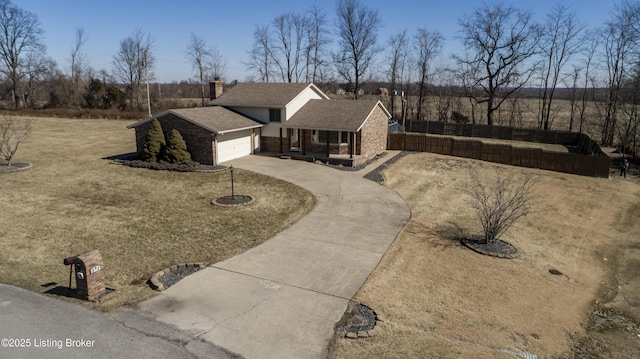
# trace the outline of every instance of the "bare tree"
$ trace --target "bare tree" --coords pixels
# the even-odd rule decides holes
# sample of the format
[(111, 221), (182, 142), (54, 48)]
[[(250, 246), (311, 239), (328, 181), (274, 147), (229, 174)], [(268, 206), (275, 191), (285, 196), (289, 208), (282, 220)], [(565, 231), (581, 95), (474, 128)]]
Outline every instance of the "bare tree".
[(475, 211), (483, 230), (485, 243), (492, 243), (499, 239), (518, 219), (531, 213), (534, 206), (535, 197), (532, 189), (537, 182), (537, 177), (526, 176), (521, 180), (507, 177), (501, 169), (496, 169), (495, 181), (481, 177), (475, 168), (469, 172), (471, 183), (466, 192), (470, 197), (470, 204)]
[(310, 9), (306, 18), (307, 28), (306, 67), (306, 81), (315, 83), (319, 79), (322, 68), (326, 66), (325, 55), (327, 47), (330, 41), (326, 34), (328, 33), (327, 28), (326, 12), (317, 4), (314, 4)]
[(223, 79), (224, 74), (226, 70), (226, 59), (218, 49), (217, 47), (213, 47), (209, 50), (210, 54), (210, 58), (208, 66), (210, 70), (209, 79)]
[(70, 105), (75, 106), (79, 104), (79, 100), (78, 99), (80, 90), (82, 87), (82, 76), (87, 66), (86, 54), (82, 51), (87, 39), (83, 28), (76, 28), (75, 33), (75, 41), (70, 52), (70, 68), (71, 72), (70, 77)]
[(377, 43), (377, 37), (378, 29), (381, 24), (381, 19), (377, 10), (371, 9), (356, 0), (338, 0), (336, 11), (337, 15), (336, 23), (338, 38), (338, 50), (333, 56), (336, 66), (336, 70), (339, 75), (354, 86), (354, 98), (357, 99), (360, 88), (361, 82), (373, 62), (375, 56), (379, 50)]
[(0, 0), (0, 56), (3, 66), (0, 70), (9, 80), (13, 105), (17, 109), (20, 105), (20, 98), (22, 97), (20, 85), (23, 75), (21, 67), (23, 54), (27, 52), (35, 52), (44, 53), (45, 47), (42, 38), (44, 32), (41, 28), (37, 15), (28, 11), (19, 8), (12, 4), (10, 0)]
[(305, 45), (307, 28), (307, 23), (305, 18), (294, 13), (288, 13), (276, 17), (273, 22), (273, 28), (275, 31), (273, 46), (271, 53), (275, 65), (279, 71), (283, 82), (299, 82), (305, 70), (304, 51), (309, 47)]
[(149, 76), (149, 69), (154, 67), (155, 59), (151, 51), (152, 49), (153, 41), (150, 34), (145, 34), (139, 29), (134, 31), (132, 35), (120, 41), (120, 47), (117, 53), (113, 57), (113, 62), (114, 75), (118, 80), (127, 85), (127, 92), (129, 100), (129, 104), (131, 111), (135, 108), (141, 109), (144, 79)]
[(211, 54), (206, 42), (202, 37), (195, 34), (196, 33), (191, 33), (189, 42), (186, 51), (186, 55), (192, 66), (192, 70), (195, 72), (200, 84), (202, 104), (204, 107), (206, 103), (205, 86), (206, 74), (210, 69), (207, 61)]
[(570, 103), (569, 132), (573, 131), (576, 113), (579, 109), (578, 96), (578, 82), (580, 78), (582, 69), (578, 65), (573, 65), (571, 73), (562, 80), (563, 84), (564, 84), (568, 91), (568, 95)]
[(542, 86), (542, 100), (541, 116), (539, 120), (539, 128), (546, 130), (550, 129), (552, 119), (550, 118), (552, 103), (557, 85), (564, 79), (561, 76), (565, 66), (579, 50), (585, 39), (580, 35), (584, 27), (579, 24), (574, 13), (570, 13), (567, 7), (557, 5), (547, 17), (543, 29), (543, 35), (540, 44), (540, 52), (542, 56), (541, 72)]
[(390, 51), (388, 59), (389, 67), (387, 71), (388, 80), (391, 86), (391, 104), (390, 108), (392, 117), (395, 117), (395, 99), (398, 85), (402, 86), (406, 70), (407, 72), (409, 52), (408, 39), (407, 30), (402, 31), (390, 37), (387, 42)]
[(628, 49), (632, 42), (629, 36), (629, 28), (625, 28), (625, 24), (616, 22), (608, 22), (605, 26), (603, 33), (603, 42), (605, 54), (605, 60), (607, 72), (607, 95), (604, 118), (601, 125), (601, 143), (607, 145), (613, 145), (618, 112), (620, 94), (623, 82)]
[(479, 101), (487, 104), (487, 123), (492, 126), (494, 111), (498, 110), (501, 104), (524, 85), (528, 83), (534, 71), (534, 66), (528, 66), (527, 62), (535, 53), (540, 37), (539, 27), (533, 22), (531, 13), (501, 4), (492, 4), (476, 9), (473, 13), (459, 20), (461, 39), (470, 56), (466, 57), (456, 57), (457, 62), (465, 67), (476, 69), (475, 73), (480, 75), (473, 79), (472, 88), (482, 88), (486, 98)]
[(414, 45), (416, 56), (416, 61), (415, 66), (417, 70), (418, 82), (418, 98), (416, 118), (419, 121), (423, 119), (422, 111), (426, 97), (426, 92), (431, 63), (436, 55), (440, 52), (444, 38), (438, 31), (429, 31), (423, 28), (419, 28), (415, 36)]
[(637, 4), (623, 2), (617, 8), (613, 19), (607, 22), (601, 32), (604, 51), (606, 69), (607, 95), (604, 116), (601, 126), (602, 135), (601, 142), (606, 145), (613, 145), (615, 137), (621, 93), (628, 67), (633, 67), (633, 62), (637, 61), (637, 55), (638, 33), (636, 25), (640, 18)]
[(46, 79), (56, 75), (58, 71), (56, 62), (51, 57), (42, 56), (42, 54), (33, 52), (27, 52), (23, 58), (21, 66), (22, 77), (21, 92), (21, 100), (25, 107), (35, 107), (37, 98), (36, 93), (37, 85)]
[(484, 101), (484, 91), (478, 91), (477, 79), (481, 77), (481, 72), (480, 63), (471, 60), (468, 53), (465, 53), (463, 60), (457, 58), (457, 68), (453, 71), (459, 83), (461, 95), (467, 99), (471, 108), (470, 116), (472, 120), (472, 124), (477, 124), (476, 110), (477, 106)]
[(584, 79), (579, 108), (579, 132), (583, 133), (583, 127), (586, 116), (586, 111), (588, 99), (588, 91), (591, 73), (592, 62), (598, 48), (599, 41), (595, 33), (590, 32), (585, 35), (586, 45), (584, 48)]
[(17, 151), (20, 144), (28, 137), (32, 130), (31, 121), (25, 120), (18, 121), (13, 116), (4, 115), (0, 121), (0, 154), (6, 162), (7, 167), (11, 165), (11, 160)]
[(267, 83), (270, 81), (270, 76), (272, 72), (272, 59), (271, 38), (269, 30), (269, 26), (256, 26), (254, 33), (254, 43), (252, 48), (249, 52), (250, 59), (245, 65), (257, 75), (260, 81)]

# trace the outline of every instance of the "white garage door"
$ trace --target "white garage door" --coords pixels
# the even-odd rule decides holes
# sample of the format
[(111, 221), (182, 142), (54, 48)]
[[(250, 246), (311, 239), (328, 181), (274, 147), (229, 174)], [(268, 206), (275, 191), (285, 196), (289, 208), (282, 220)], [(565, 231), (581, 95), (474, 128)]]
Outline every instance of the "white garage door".
[(217, 154), (218, 163), (225, 162), (251, 154), (251, 130), (246, 130), (242, 131), (239, 131), (218, 135)]

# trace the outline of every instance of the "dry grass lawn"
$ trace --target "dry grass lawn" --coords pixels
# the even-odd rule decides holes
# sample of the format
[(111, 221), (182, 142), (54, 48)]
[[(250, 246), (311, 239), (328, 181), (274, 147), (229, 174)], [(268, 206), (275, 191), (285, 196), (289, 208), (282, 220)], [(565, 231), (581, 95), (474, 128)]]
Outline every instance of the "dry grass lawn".
[[(539, 358), (597, 358), (632, 358), (640, 352), (640, 274), (637, 269), (640, 262), (640, 248), (637, 236), (640, 231), (640, 186), (629, 179), (623, 181), (615, 174), (609, 179), (599, 179), (525, 168), (511, 167), (478, 161), (425, 153), (406, 156), (384, 172), (386, 184), (406, 200), (412, 211), (412, 218), (354, 299), (368, 304), (383, 316), (382, 332), (377, 337), (355, 340), (336, 337), (330, 350), (329, 358), (518, 358), (502, 350), (515, 350), (535, 354)], [(480, 255), (460, 245), (454, 238), (463, 233), (478, 233), (479, 225), (461, 190), (469, 183), (467, 169), (474, 166), (482, 173), (492, 173), (495, 167), (503, 167), (513, 177), (538, 176), (540, 180), (534, 189), (539, 196), (538, 211), (519, 220), (503, 238), (519, 249), (519, 258), (508, 260)], [(604, 321), (591, 313), (610, 313)], [(551, 275), (549, 269), (559, 270), (563, 275)]]
[(155, 293), (144, 283), (153, 273), (173, 265), (188, 262), (213, 263), (244, 251), (266, 240), (296, 221), (313, 208), (315, 200), (311, 193), (289, 183), (239, 169), (235, 173), (235, 193), (255, 196), (256, 202), (247, 207), (227, 208), (210, 205), (213, 198), (230, 194), (230, 179), (228, 171), (212, 173), (182, 173), (139, 169), (113, 164), (102, 158), (135, 151), (135, 134), (124, 127), (131, 122), (108, 120), (85, 120), (33, 118), (33, 134), (21, 146), (13, 162), (31, 162), (33, 169), (11, 173), (0, 173), (0, 246), (0, 282), (20, 286), (40, 293), (68, 285), (69, 268), (62, 265), (63, 258), (97, 249), (101, 252), (105, 263), (107, 285), (120, 289), (121, 294), (95, 307), (106, 309), (139, 300)]

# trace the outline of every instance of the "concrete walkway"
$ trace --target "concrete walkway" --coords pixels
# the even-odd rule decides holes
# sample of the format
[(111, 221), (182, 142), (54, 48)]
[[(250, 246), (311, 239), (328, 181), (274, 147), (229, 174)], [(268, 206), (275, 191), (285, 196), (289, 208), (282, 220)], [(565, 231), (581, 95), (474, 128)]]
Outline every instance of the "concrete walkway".
[(136, 309), (140, 313), (162, 322), (170, 324), (246, 358), (325, 358), (334, 325), (346, 310), (347, 304), (378, 264), (384, 254), (410, 216), (410, 211), (403, 199), (390, 190), (355, 174), (305, 162), (258, 156), (249, 156), (229, 163), (236, 167), (246, 169), (292, 182), (312, 192), (317, 197), (317, 206), (304, 218), (268, 241), (242, 254), (204, 269), (184, 279), (157, 296), (139, 304)]

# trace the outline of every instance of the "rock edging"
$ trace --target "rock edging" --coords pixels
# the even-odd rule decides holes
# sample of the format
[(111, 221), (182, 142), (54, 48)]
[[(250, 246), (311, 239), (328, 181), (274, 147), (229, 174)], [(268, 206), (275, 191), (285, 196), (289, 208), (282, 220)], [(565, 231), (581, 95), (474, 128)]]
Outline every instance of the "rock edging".
[(8, 166), (4, 164), (0, 164), (0, 173), (4, 172), (5, 173), (10, 173), (19, 171), (23, 170), (27, 170), (33, 167), (31, 166), (34, 166), (30, 163), (15, 163)]
[(369, 323), (372, 328), (368, 329), (356, 330), (358, 331), (349, 330), (349, 324), (343, 330), (343, 335), (345, 338), (352, 339), (367, 338), (376, 336), (382, 331), (381, 324), (385, 321), (381, 315), (374, 310), (369, 306), (363, 303), (355, 303), (351, 305), (349, 311), (356, 311), (355, 306), (363, 306), (373, 314), (374, 319), (372, 323)]
[(182, 268), (200, 268), (204, 267), (204, 263), (187, 263), (175, 265), (160, 271), (154, 274), (149, 280), (149, 282), (153, 289), (160, 291), (164, 291), (166, 289), (160, 280), (160, 279), (165, 273), (169, 273), (173, 271), (176, 271)]
[(501, 240), (497, 240), (491, 243), (487, 243), (482, 240), (475, 237), (464, 237), (460, 238), (460, 242), (465, 246), (474, 251), (481, 254), (501, 258), (508, 259), (512, 259), (518, 256), (517, 250), (509, 243)]

